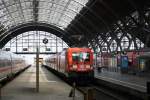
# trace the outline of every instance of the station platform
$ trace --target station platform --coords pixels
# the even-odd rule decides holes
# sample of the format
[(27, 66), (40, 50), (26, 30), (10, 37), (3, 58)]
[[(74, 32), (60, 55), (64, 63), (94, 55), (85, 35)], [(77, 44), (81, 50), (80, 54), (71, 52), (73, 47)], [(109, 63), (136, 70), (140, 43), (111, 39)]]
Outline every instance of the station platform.
[(109, 82), (115, 84), (126, 87), (130, 89), (132, 89), (140, 92), (145, 93), (147, 92), (147, 88), (146, 85), (149, 80), (150, 82), (150, 79), (148, 78), (138, 76), (132, 75), (124, 74), (117, 72), (112, 72), (106, 71), (98, 72), (96, 69), (95, 71), (95, 78)]
[[(39, 93), (37, 93), (35, 88), (36, 86), (36, 68), (33, 66), (31, 66), (31, 67), (17, 77), (12, 81), (2, 88), (1, 93), (2, 91), (2, 95), (1, 100), (72, 100), (71, 96), (70, 98), (69, 95), (70, 91), (72, 87), (67, 84), (63, 81), (54, 75), (46, 69), (44, 67), (40, 67), (39, 82), (40, 80), (39, 84), (40, 88), (39, 89)], [(75, 99), (78, 100), (83, 100), (84, 97), (83, 96), (80, 92), (76, 90)]]

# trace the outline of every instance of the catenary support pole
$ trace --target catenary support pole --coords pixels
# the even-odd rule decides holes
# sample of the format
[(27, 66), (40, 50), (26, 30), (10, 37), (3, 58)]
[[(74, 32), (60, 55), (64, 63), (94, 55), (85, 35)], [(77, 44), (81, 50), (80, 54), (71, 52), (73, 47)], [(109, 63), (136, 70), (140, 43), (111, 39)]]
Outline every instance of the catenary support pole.
[[(39, 51), (38, 40), (37, 40), (36, 53), (36, 92), (39, 92)], [(37, 39), (38, 37), (38, 33), (36, 33), (37, 35)], [(37, 31), (36, 30), (36, 32), (37, 32)]]

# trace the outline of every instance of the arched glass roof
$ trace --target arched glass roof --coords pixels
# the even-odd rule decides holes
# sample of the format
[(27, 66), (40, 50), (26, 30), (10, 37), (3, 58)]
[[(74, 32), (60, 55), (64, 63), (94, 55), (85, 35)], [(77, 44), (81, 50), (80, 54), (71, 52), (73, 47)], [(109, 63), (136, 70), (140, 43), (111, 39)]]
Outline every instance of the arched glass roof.
[(54, 25), (62, 29), (66, 28), (75, 17), (86, 4), (89, 1), (87, 0), (0, 0), (0, 23), (3, 24), (5, 29), (10, 28), (8, 27), (16, 26), (23, 23), (34, 22), (45, 22), (49, 24)]
[[(47, 32), (41, 31), (28, 31), (30, 32), (26, 32), (21, 34), (16, 37), (11, 39), (4, 47), (3, 50), (9, 51), (17, 53), (19, 52), (24, 53), (32, 52), (36, 52), (37, 43), (38, 43), (40, 52), (44, 52), (44, 53), (48, 52), (50, 53), (61, 52), (64, 48), (68, 48), (69, 46), (60, 38), (55, 35), (52, 34)], [(48, 41), (48, 43), (46, 44), (43, 43), (43, 40), (46, 38)], [(56, 50), (57, 48), (57, 52)], [(11, 50), (8, 50), (9, 49)]]

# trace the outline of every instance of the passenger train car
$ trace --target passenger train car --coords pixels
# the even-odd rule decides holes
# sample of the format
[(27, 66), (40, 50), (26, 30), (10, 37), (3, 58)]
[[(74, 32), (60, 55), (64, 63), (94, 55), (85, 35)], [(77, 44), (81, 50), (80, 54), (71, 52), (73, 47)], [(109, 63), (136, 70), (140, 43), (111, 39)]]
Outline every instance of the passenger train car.
[(0, 80), (4, 79), (5, 78), (10, 77), (14, 74), (18, 72), (27, 67), (27, 65), (25, 61), (22, 57), (17, 55), (10, 52), (2, 51), (0, 51)]
[(93, 53), (91, 49), (87, 48), (68, 48), (64, 50), (60, 53), (49, 57), (45, 60), (46, 64), (46, 66), (50, 67), (59, 72), (59, 73), (63, 73), (63, 75), (64, 75), (70, 80), (75, 80), (73, 81), (80, 79), (92, 79), (94, 77), (93, 62)]

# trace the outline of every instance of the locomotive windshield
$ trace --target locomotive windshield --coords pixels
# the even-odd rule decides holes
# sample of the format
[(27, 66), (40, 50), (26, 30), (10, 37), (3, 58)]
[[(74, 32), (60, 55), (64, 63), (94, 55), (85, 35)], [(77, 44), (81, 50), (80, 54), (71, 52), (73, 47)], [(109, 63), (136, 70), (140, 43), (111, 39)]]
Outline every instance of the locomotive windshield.
[(72, 57), (73, 61), (80, 62), (85, 62), (90, 61), (90, 53), (85, 52), (81, 52), (77, 53), (73, 52), (75, 53), (72, 53)]

